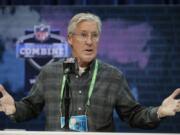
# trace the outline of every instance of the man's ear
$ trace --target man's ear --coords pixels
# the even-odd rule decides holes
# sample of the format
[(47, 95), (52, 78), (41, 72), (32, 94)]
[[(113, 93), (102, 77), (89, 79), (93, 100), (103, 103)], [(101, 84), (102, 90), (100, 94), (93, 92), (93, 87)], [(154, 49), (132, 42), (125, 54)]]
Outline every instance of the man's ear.
[(72, 36), (70, 35), (68, 35), (67, 39), (70, 46), (72, 47)]

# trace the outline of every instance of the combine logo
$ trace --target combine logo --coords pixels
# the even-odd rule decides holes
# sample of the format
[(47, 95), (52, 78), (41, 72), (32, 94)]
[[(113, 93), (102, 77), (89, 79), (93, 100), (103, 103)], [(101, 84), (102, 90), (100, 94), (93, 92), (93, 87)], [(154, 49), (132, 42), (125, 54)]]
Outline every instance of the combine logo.
[(53, 59), (60, 58), (69, 57), (69, 49), (68, 44), (64, 37), (60, 36), (60, 32), (56, 30), (53, 31), (51, 30), (49, 25), (39, 24), (41, 25), (35, 25), (33, 30), (26, 30), (25, 32), (25, 36), (22, 37), (17, 41), (16, 46), (16, 56), (20, 58), (24, 58), (28, 60), (31, 64), (34, 67), (39, 70), (40, 70), (42, 66), (37, 62), (36, 63), (35, 58), (50, 58), (50, 60), (46, 63), (50, 63), (55, 60)]

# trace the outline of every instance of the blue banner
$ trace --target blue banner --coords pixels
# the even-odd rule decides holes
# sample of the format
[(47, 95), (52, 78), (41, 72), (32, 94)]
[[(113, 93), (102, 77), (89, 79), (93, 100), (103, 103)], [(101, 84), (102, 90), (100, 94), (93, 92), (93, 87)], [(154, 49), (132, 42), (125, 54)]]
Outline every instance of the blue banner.
[(50, 57), (50, 56), (54, 58), (68, 57), (68, 44), (66, 43), (56, 43), (46, 44), (40, 43), (42, 44), (32, 43), (24, 43), (22, 44), (17, 44), (16, 47), (16, 56), (22, 58), (41, 58)]

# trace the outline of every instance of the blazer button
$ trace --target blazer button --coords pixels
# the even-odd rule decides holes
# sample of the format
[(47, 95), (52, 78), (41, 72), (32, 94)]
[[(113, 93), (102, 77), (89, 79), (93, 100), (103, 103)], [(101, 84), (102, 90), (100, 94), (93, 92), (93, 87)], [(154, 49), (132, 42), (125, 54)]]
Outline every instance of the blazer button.
[(78, 107), (78, 111), (81, 111), (83, 109), (80, 107)]
[(80, 90), (77, 92), (80, 94), (82, 94), (82, 91)]

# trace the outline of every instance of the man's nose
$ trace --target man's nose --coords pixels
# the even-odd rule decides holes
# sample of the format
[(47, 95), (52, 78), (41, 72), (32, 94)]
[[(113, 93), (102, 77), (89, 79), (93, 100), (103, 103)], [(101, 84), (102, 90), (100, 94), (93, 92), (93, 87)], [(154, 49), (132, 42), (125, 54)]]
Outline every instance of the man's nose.
[(86, 42), (89, 46), (90, 45), (94, 42), (93, 41), (91, 36), (88, 36), (86, 40)]

